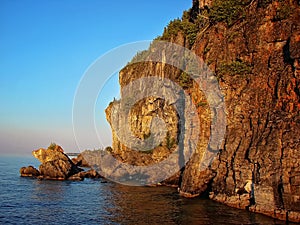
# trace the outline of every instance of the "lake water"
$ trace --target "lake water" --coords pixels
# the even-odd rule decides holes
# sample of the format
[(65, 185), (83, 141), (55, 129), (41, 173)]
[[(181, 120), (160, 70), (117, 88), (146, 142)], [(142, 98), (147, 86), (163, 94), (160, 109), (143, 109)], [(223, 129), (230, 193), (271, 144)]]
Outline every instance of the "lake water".
[(0, 157), (0, 224), (117, 224), (232, 224), (285, 224), (285, 223), (262, 215), (236, 209), (205, 199), (198, 198), (194, 199), (186, 199), (179, 196), (176, 189), (165, 187), (135, 187), (125, 186), (102, 180), (94, 180), (86, 179), (82, 181), (73, 182), (69, 181), (41, 181), (36, 179), (26, 178), (19, 177), (19, 167), (31, 165), (38, 167), (39, 163), (32, 157)]

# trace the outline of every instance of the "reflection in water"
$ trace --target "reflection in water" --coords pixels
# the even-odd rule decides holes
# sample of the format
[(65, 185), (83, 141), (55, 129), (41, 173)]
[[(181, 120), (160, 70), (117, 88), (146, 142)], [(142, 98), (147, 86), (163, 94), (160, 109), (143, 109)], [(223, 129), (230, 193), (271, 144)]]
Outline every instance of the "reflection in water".
[(40, 210), (44, 211), (44, 216), (45, 216), (53, 221), (57, 215), (63, 211), (64, 211), (63, 205), (64, 205), (65, 200), (64, 195), (65, 197), (65, 189), (66, 185), (61, 182), (56, 181), (36, 180), (34, 183), (34, 190), (35, 191), (31, 192), (31, 196), (32, 202), (40, 206), (38, 211), (34, 211), (33, 214), (34, 216), (38, 217), (40, 213)]
[(176, 189), (164, 187), (155, 188), (151, 187), (132, 187), (115, 184), (109, 187), (111, 202), (105, 210), (107, 210), (111, 216), (106, 218), (118, 224), (285, 224), (284, 222), (275, 220), (265, 216), (248, 212), (243, 210), (239, 210), (205, 199), (189, 199), (181, 198), (176, 191)]
[(180, 219), (180, 214), (179, 207), (181, 200), (176, 193), (174, 195), (174, 189), (167, 188), (135, 187), (124, 186), (115, 184), (112, 190), (111, 195), (111, 205), (107, 209), (113, 217), (111, 221), (124, 224), (158, 224), (162, 222), (165, 224), (176, 224)]
[[(0, 169), (2, 172), (0, 175), (0, 224), (117, 224), (219, 224), (285, 224), (284, 222), (272, 219), (265, 216), (231, 208), (206, 199), (186, 199), (179, 196), (176, 189), (164, 187), (131, 187), (108, 182), (102, 183), (103, 180), (93, 180), (87, 179), (82, 182), (54, 181), (41, 181), (36, 179), (20, 178), (18, 173), (21, 159), (15, 158), (4, 160), (0, 158)], [(30, 161), (23, 164), (30, 165)]]
[(61, 182), (57, 181), (39, 180), (34, 180), (34, 191), (30, 194), (32, 194), (32, 198), (37, 200), (40, 201), (63, 201), (64, 197), (64, 188), (66, 185)]

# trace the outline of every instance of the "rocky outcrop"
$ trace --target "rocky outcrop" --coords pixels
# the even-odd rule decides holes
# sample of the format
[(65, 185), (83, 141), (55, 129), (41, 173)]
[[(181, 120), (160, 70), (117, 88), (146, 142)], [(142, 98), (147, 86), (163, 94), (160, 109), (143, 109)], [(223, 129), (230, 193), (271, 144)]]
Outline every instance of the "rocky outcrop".
[[(37, 158), (41, 163), (38, 170), (31, 166), (27, 167), (23, 167), (19, 170), (22, 177), (32, 177), (40, 179), (59, 180), (82, 180), (85, 178), (90, 178), (94, 179), (102, 177), (96, 171), (92, 169), (88, 171), (85, 171), (73, 163), (73, 161), (65, 154), (63, 150), (60, 146), (57, 145), (52, 148), (45, 149), (41, 148), (32, 152), (33, 156)], [(80, 165), (84, 159), (81, 155), (80, 160)]]
[(54, 147), (56, 148), (50, 149), (51, 148), (45, 149), (39, 149), (32, 152), (33, 156), (37, 158), (42, 164), (39, 167), (40, 177), (42, 177), (45, 179), (51, 179), (64, 180), (73, 175), (82, 171), (82, 169), (81, 169), (74, 164), (67, 155), (63, 153), (63, 149), (59, 146)]
[[(193, 9), (186, 13), (181, 21), (172, 22), (160, 38), (189, 48), (205, 61), (209, 68), (214, 71), (223, 94), (226, 107), (226, 131), (223, 144), (219, 148), (218, 156), (209, 167), (199, 169), (208, 142), (211, 130), (210, 110), (204, 95), (193, 81), (187, 77), (180, 71), (163, 63), (149, 62), (130, 64), (120, 72), (120, 80), (121, 90), (139, 78), (154, 76), (166, 78), (178, 83), (192, 98), (197, 107), (201, 129), (199, 146), (177, 178), (181, 195), (190, 197), (206, 194), (212, 199), (231, 206), (261, 213), (281, 219), (300, 222), (300, 113), (300, 12), (299, 1), (266, 1), (260, 0), (246, 1), (194, 1)], [(171, 138), (178, 140), (180, 128), (192, 132), (194, 128), (182, 122), (176, 125), (179, 116), (168, 102), (164, 102), (162, 98), (145, 98), (133, 106), (130, 114), (129, 127), (141, 141), (149, 135), (149, 124), (156, 115), (166, 121), (172, 121), (166, 126)], [(139, 157), (132, 158), (131, 153), (134, 143), (124, 146), (115, 129), (113, 133), (113, 145), (112, 153), (121, 160), (133, 163), (144, 163)], [(106, 110), (107, 118), (110, 123), (113, 116), (118, 117), (118, 113), (112, 113), (113, 106), (118, 106), (119, 102), (115, 100)], [(152, 153), (148, 157), (151, 162), (162, 160), (167, 155), (163, 153), (155, 160)], [(116, 128), (122, 127), (127, 120), (120, 118)], [(185, 112), (184, 117), (189, 120), (190, 113)], [(162, 61), (168, 56), (162, 54)], [(166, 141), (161, 145), (166, 148)], [(167, 87), (159, 87), (165, 91)], [(170, 56), (176, 59), (176, 54)], [(142, 91), (147, 92), (146, 87)], [(147, 57), (153, 53), (148, 53)], [(175, 146), (179, 143), (175, 141)]]

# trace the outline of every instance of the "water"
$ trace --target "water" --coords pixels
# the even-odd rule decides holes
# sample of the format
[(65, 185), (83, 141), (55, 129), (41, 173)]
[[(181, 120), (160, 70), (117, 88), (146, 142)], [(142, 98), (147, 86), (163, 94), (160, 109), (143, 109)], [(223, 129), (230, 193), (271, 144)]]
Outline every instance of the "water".
[(105, 180), (93, 180), (87, 179), (81, 182), (61, 181), (42, 181), (35, 179), (19, 177), (19, 169), (23, 166), (33, 165), (38, 168), (39, 163), (32, 157), (2, 157), (0, 159), (0, 224), (117, 224), (232, 224), (285, 224), (285, 223), (262, 215), (250, 213), (246, 211), (231, 208), (221, 204), (205, 199), (186, 199), (178, 196), (176, 189), (165, 187), (131, 187), (104, 181)]

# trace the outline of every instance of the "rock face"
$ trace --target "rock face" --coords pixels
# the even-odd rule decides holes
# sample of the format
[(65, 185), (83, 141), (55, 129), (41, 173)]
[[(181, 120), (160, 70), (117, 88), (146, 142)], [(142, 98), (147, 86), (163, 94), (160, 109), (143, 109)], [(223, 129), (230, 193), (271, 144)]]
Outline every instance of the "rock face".
[[(205, 61), (211, 70), (215, 72), (220, 87), (225, 97), (226, 111), (226, 132), (223, 145), (219, 149), (218, 156), (208, 168), (200, 170), (200, 162), (207, 145), (211, 130), (210, 110), (204, 95), (192, 81), (182, 75), (180, 71), (162, 63), (148, 62), (132, 64), (123, 69), (120, 74), (121, 90), (138, 78), (153, 76), (170, 79), (178, 83), (197, 103), (197, 112), (200, 119), (201, 130), (199, 147), (177, 178), (181, 194), (188, 197), (209, 193), (210, 198), (231, 206), (261, 213), (285, 220), (300, 221), (300, 77), (300, 10), (299, 1), (265, 1), (261, 0), (245, 1), (216, 1), (193, 1), (194, 5), (181, 21), (171, 24), (160, 38), (189, 48)], [(194, 130), (186, 124), (178, 123), (178, 116), (170, 104), (162, 99), (154, 97), (142, 100), (132, 108), (129, 122), (132, 132), (141, 139), (148, 136), (149, 122), (157, 115), (169, 122), (167, 128), (171, 138), (178, 140), (180, 127), (184, 126), (186, 131)], [(113, 129), (113, 153), (123, 161), (141, 163), (140, 156), (132, 160), (130, 145), (124, 147)], [(106, 110), (108, 120), (111, 124), (112, 106), (120, 104), (115, 100)], [(158, 161), (167, 156), (164, 152), (157, 157), (149, 156), (151, 161)], [(118, 127), (124, 126), (125, 120), (120, 117)], [(232, 6), (237, 10), (238, 14), (232, 14)], [(193, 24), (197, 24), (197, 30), (192, 30)], [(185, 112), (186, 119), (191, 115)], [(166, 141), (161, 146), (166, 147)], [(186, 18), (188, 13), (191, 18)], [(180, 23), (179, 27), (173, 28)]]

